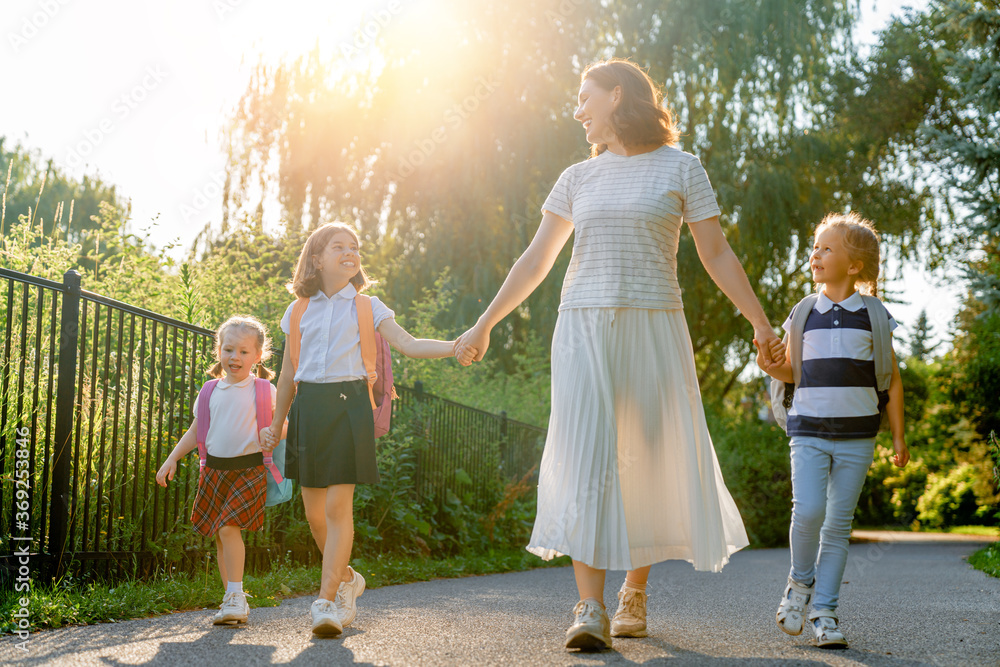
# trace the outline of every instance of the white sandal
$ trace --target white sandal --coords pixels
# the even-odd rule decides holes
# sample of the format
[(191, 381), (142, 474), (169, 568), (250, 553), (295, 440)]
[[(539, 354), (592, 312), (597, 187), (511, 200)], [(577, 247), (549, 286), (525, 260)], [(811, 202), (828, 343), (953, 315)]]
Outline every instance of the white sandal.
[(812, 586), (804, 586), (789, 578), (776, 615), (776, 622), (780, 630), (790, 635), (797, 636), (802, 633), (805, 609), (810, 600), (814, 590)]
[(848, 642), (839, 628), (837, 615), (835, 610), (821, 609), (815, 609), (808, 616), (812, 624), (816, 640), (816, 645), (823, 648), (847, 648)]

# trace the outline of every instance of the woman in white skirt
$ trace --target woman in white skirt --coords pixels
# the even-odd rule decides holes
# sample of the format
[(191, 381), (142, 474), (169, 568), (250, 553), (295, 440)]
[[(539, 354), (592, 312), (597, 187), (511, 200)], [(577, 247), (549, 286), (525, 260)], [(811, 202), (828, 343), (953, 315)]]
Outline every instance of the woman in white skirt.
[[(670, 559), (689, 560), (697, 570), (720, 572), (731, 554), (749, 544), (740, 514), (723, 480), (706, 423), (676, 272), (676, 254), (682, 222), (689, 224), (700, 258), (711, 277), (753, 326), (755, 339), (778, 360), (783, 350), (719, 224), (719, 207), (699, 158), (674, 148), (678, 135), (671, 116), (661, 107), (659, 91), (645, 72), (627, 60), (593, 63), (582, 75), (576, 119), (582, 123), (592, 147), (592, 158), (565, 169), (545, 201), (540, 229), (477, 324), (459, 339), (455, 352), (460, 361), (481, 360), (489, 344), (489, 332), (541, 283), (574, 230), (573, 256), (565, 277), (552, 345), (552, 411), (540, 470), (537, 514), (528, 550), (547, 560), (565, 554), (572, 557), (580, 599), (566, 641), (566, 648), (609, 649), (612, 636), (646, 636), (646, 582), (651, 564)], [(609, 621), (603, 600), (606, 569), (627, 570), (614, 620)]]

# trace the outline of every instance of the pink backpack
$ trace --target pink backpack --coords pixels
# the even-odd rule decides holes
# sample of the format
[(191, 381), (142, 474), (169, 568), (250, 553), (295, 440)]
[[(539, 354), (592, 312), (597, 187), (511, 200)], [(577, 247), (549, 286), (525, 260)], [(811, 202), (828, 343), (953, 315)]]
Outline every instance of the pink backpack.
[[(377, 439), (389, 431), (392, 412), (391, 401), (398, 397), (394, 389), (390, 345), (375, 329), (371, 298), (365, 295), (357, 294), (355, 301), (359, 324), (362, 359), (368, 378), (368, 386), (374, 420), (374, 434)], [(309, 299), (301, 296), (293, 306), (288, 341), (293, 375), (297, 368), (301, 347), (301, 336), (300, 323), (309, 303)]]
[[(211, 417), (209, 403), (211, 395), (218, 383), (218, 378), (205, 383), (199, 393), (197, 400), (198, 409), (197, 428), (197, 444), (200, 461), (200, 469), (205, 469), (207, 458), (207, 449), (205, 443), (210, 424)], [(271, 425), (272, 413), (270, 382), (262, 378), (255, 378), (255, 396), (257, 425), (258, 435), (260, 430)], [(271, 452), (263, 452), (263, 459), (266, 470), (271, 473), (276, 483), (281, 484), (283, 480), (282, 473), (274, 463)]]

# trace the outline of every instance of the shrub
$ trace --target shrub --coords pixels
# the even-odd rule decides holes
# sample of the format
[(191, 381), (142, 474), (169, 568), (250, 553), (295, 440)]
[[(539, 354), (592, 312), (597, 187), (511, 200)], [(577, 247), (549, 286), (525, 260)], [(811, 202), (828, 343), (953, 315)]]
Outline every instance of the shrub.
[(995, 521), (995, 508), (985, 505), (981, 506), (977, 503), (974, 487), (978, 475), (974, 465), (965, 463), (950, 470), (947, 474), (933, 473), (929, 474), (926, 490), (917, 503), (917, 520), (922, 527), (937, 528), (959, 525), (978, 525)]
[(724, 478), (741, 514), (753, 547), (774, 547), (787, 545), (791, 511), (791, 482), (788, 440), (782, 429), (773, 423), (727, 415), (718, 408), (706, 406), (708, 421)]

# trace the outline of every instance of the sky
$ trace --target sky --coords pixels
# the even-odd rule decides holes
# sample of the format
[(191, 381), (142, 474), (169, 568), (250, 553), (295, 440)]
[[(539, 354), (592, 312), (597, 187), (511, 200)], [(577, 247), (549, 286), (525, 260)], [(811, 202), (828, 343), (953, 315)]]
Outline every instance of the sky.
[[(154, 245), (178, 244), (173, 254), (180, 258), (206, 223), (219, 220), (225, 160), (220, 129), (241, 96), (259, 54), (269, 61), (307, 50), (318, 42), (323, 49), (359, 50), (399, 13), (399, 0), (286, 0), (280, 4), (261, 0), (170, 0), (162, 3), (127, 0), (5, 0), (0, 15), (0, 60), (6, 92), (21, 91), (5, 102), (0, 113), (0, 134), (54, 159), (69, 175), (98, 174), (132, 202), (133, 231), (148, 230)], [(890, 287), (911, 296), (913, 303), (889, 306), (905, 331), (925, 304), (935, 332), (944, 337), (956, 310), (962, 288), (955, 279), (931, 275), (922, 268), (905, 267), (902, 279)], [(875, 32), (906, 6), (922, 8), (928, 0), (859, 0), (863, 18), (857, 38), (871, 43)], [(271, 209), (265, 217), (265, 227), (275, 229), (279, 212)], [(890, 274), (897, 274), (899, 265), (890, 263)]]

